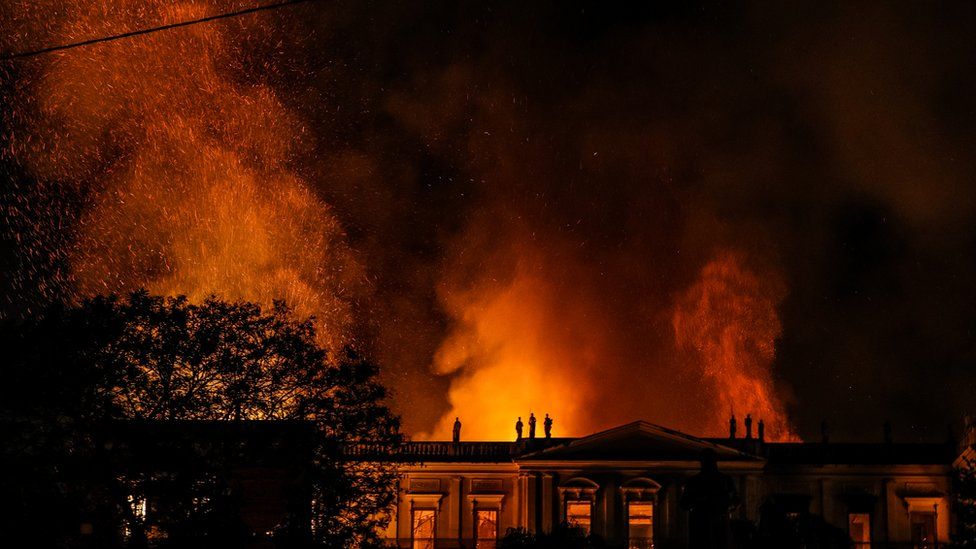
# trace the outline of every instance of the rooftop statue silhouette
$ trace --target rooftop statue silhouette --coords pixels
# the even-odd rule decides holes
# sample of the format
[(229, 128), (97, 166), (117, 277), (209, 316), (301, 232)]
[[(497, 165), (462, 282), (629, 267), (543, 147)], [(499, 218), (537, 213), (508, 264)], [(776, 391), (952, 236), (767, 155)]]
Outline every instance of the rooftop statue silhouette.
[(744, 421), (746, 430), (745, 439), (752, 439), (752, 426), (753, 422), (751, 414), (747, 414), (747, 415)]
[(536, 419), (533, 413), (531, 412), (528, 420), (529, 428), (529, 439), (531, 440), (535, 438), (536, 428)]
[(547, 412), (544, 421), (544, 433), (546, 439), (550, 439), (552, 430), (553, 420)]
[(729, 423), (729, 439), (735, 439), (736, 437), (737, 425), (737, 421), (735, 416), (733, 412), (730, 418)]
[(683, 488), (679, 504), (689, 512), (689, 549), (728, 549), (731, 545), (730, 512), (739, 500), (732, 479), (718, 470), (717, 455), (710, 447), (702, 451), (700, 472), (688, 479)]
[(461, 422), (459, 421), (459, 417), (456, 417), (455, 421), (453, 425), (453, 442), (458, 443), (460, 440), (461, 426)]
[(523, 423), (521, 417), (519, 416), (515, 424), (516, 436), (516, 441), (519, 442), (523, 439)]

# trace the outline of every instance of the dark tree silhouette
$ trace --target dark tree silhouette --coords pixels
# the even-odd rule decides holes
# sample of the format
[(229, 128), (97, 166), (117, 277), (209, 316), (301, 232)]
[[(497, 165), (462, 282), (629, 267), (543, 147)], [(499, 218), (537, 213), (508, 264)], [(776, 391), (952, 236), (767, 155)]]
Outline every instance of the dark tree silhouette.
[(962, 463), (955, 468), (953, 480), (952, 501), (953, 510), (956, 520), (956, 527), (953, 537), (953, 547), (968, 548), (976, 548), (976, 464), (971, 459), (963, 458)]
[[(90, 542), (101, 547), (123, 543), (117, 532), (128, 530), (130, 544), (165, 529), (168, 538), (205, 534), (212, 545), (216, 532), (228, 539), (239, 534), (240, 525), (228, 520), (235, 502), (227, 496), (226, 479), (220, 476), (221, 454), (208, 455), (205, 469), (175, 469), (166, 475), (120, 477), (105, 455), (112, 450), (102, 435), (105, 425), (120, 421), (165, 422), (180, 420), (266, 420), (296, 420), (314, 426), (314, 464), (309, 469), (314, 527), (282, 533), (283, 539), (315, 538), (319, 543), (332, 546), (367, 545), (374, 542), (375, 527), (388, 518), (386, 511), (394, 500), (394, 468), (380, 463), (345, 463), (339, 454), (342, 443), (364, 440), (391, 448), (399, 442), (399, 421), (384, 404), (386, 390), (376, 381), (377, 367), (350, 354), (330, 358), (316, 343), (313, 322), (296, 320), (283, 302), (265, 310), (253, 303), (222, 301), (213, 297), (194, 305), (184, 297), (162, 298), (140, 291), (125, 297), (96, 297), (73, 307), (59, 306), (29, 321), (5, 326), (0, 335), (4, 357), (0, 387), (0, 420), (9, 436), (0, 450), (0, 492), (4, 493), (0, 536), (30, 535), (40, 545), (54, 545), (78, 535), (79, 524), (92, 524)], [(141, 524), (137, 508), (140, 492), (168, 493), (178, 500), (158, 513), (155, 524)]]

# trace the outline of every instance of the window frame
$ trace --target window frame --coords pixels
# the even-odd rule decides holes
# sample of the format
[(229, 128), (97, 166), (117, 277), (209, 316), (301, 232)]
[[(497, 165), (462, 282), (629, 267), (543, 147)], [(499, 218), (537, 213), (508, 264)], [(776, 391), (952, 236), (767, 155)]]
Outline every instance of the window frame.
[[(654, 500), (627, 500), (625, 508), (626, 514), (627, 542), (628, 546), (632, 549), (636, 546), (634, 544), (637, 539), (649, 541), (649, 544), (644, 544), (648, 547), (653, 547), (654, 539), (654, 530), (655, 522), (654, 517), (656, 505)], [(645, 505), (650, 507), (650, 537), (635, 538), (632, 534), (631, 525), (631, 507), (635, 505)], [(642, 548), (642, 545), (637, 546)]]
[[(565, 523), (571, 527), (579, 527), (585, 531), (586, 535), (591, 535), (593, 527), (594, 501), (591, 499), (566, 499), (564, 506), (563, 518)], [(570, 522), (569, 513), (571, 506), (585, 506), (587, 510), (588, 521), (584, 527), (573, 522)]]
[[(410, 514), (411, 518), (410, 527), (410, 532), (411, 548), (416, 549), (418, 541), (430, 541), (429, 547), (436, 547), (437, 534), (438, 512), (436, 508), (426, 507), (413, 507)], [(431, 538), (416, 538), (417, 524), (417, 513), (430, 513), (432, 517), (431, 522)]]
[[(499, 531), (500, 509), (493, 507), (476, 507), (473, 510), (474, 519), (473, 530), (473, 538), (476, 549), (482, 547), (482, 542), (491, 542), (492, 549), (496, 546), (499, 538)], [(480, 514), (481, 512), (494, 513), (494, 538), (482, 538), (480, 535)]]
[[(848, 512), (848, 534), (852, 541), (852, 547), (856, 548), (871, 548), (873, 541), (873, 518), (872, 513), (866, 512)], [(866, 525), (867, 541), (855, 541), (851, 535), (851, 525), (852, 527), (854, 517), (866, 517)]]

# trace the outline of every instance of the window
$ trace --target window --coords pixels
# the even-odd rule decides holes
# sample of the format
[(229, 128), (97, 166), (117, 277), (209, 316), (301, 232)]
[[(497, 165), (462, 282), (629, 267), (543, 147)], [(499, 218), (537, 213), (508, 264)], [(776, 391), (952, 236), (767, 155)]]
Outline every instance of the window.
[(476, 547), (479, 549), (495, 549), (498, 530), (498, 511), (493, 509), (491, 510), (477, 510), (476, 515)]
[(912, 541), (914, 549), (931, 549), (935, 547), (937, 538), (936, 525), (936, 514), (924, 512), (912, 512), (910, 515), (911, 523)]
[(629, 549), (649, 549), (653, 547), (653, 503), (649, 502), (630, 502), (628, 505), (628, 527)]
[(588, 501), (570, 501), (566, 503), (566, 522), (570, 525), (582, 529), (588, 536), (591, 526), (591, 503)]
[(849, 516), (849, 535), (853, 543), (853, 548), (870, 548), (871, 540), (871, 524), (870, 515), (866, 513), (851, 513)]
[(413, 549), (433, 549), (436, 529), (436, 512), (431, 509), (416, 509), (412, 511), (412, 531)]

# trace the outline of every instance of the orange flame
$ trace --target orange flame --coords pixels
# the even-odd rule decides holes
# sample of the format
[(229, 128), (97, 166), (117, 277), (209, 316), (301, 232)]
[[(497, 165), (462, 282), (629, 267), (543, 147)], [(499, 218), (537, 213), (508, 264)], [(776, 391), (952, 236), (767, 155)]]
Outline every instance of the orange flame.
[[(655, 421), (699, 435), (724, 436), (731, 405), (743, 417), (748, 413), (765, 421), (769, 440), (790, 440), (795, 438), (780, 397), (775, 390), (771, 370), (775, 343), (781, 329), (776, 309), (786, 290), (774, 275), (760, 276), (746, 268), (742, 256), (724, 252), (703, 268), (699, 279), (682, 292), (666, 311), (646, 311), (646, 319), (671, 319), (634, 326), (620, 320), (620, 288), (607, 287), (607, 280), (554, 241), (542, 243), (516, 238), (519, 244), (504, 246), (482, 264), (504, 266), (467, 286), (451, 278), (442, 288), (441, 299), (456, 324), (435, 357), (435, 371), (453, 377), (449, 392), (450, 409), (426, 437), (446, 437), (456, 416), (461, 418), (463, 439), (512, 439), (516, 416), (526, 422), (531, 411), (539, 420), (539, 437), (545, 412), (555, 417), (554, 436), (580, 436), (635, 419)], [(658, 300), (622, 290), (631, 301), (648, 304)], [(675, 334), (655, 334), (650, 331), (673, 327)]]
[[(35, 104), (29, 134), (16, 144), (18, 155), (41, 180), (86, 185), (90, 202), (80, 220), (75, 245), (69, 255), (72, 282), (79, 295), (125, 291), (144, 286), (159, 294), (186, 294), (197, 300), (213, 292), (227, 299), (245, 299), (266, 303), (284, 298), (301, 317), (316, 315), (321, 342), (332, 352), (351, 341), (352, 305), (365, 288), (363, 268), (346, 243), (343, 231), (328, 206), (318, 199), (288, 165), (291, 155), (306, 137), (301, 126), (268, 86), (247, 81), (242, 67), (247, 53), (231, 33), (262, 16), (250, 16), (245, 20), (201, 25), (46, 55), (26, 104)], [(28, 20), (36, 9), (36, 26), (53, 26), (33, 34), (58, 43), (206, 16), (238, 3), (112, 0), (100, 3), (76, 2), (59, 8), (58, 23), (47, 23), (48, 1), (22, 7)], [(260, 28), (245, 27), (250, 34), (261, 33)]]
[[(765, 421), (767, 439), (775, 441), (797, 440), (782, 402), (775, 392), (771, 368), (775, 353), (775, 344), (782, 330), (776, 308), (785, 295), (785, 288), (775, 276), (762, 277), (745, 268), (743, 256), (725, 251), (708, 263), (701, 271), (698, 281), (679, 298), (674, 309), (672, 321), (678, 347), (692, 353), (706, 387), (713, 394), (709, 396), (714, 419), (712, 425), (725, 425), (730, 409), (738, 413), (740, 424), (746, 413)], [(718, 428), (714, 434), (722, 434)]]
[(585, 381), (585, 371), (598, 369), (602, 361), (597, 335), (584, 328), (589, 305), (583, 298), (573, 303), (560, 302), (561, 294), (539, 266), (541, 259), (524, 250), (512, 277), (507, 282), (488, 284), (467, 290), (441, 293), (446, 309), (459, 321), (456, 328), (442, 344), (435, 357), (435, 372), (456, 375), (449, 392), (450, 410), (429, 436), (448, 434), (456, 416), (461, 416), (465, 439), (506, 440), (513, 439), (515, 418), (521, 417), (528, 437), (529, 414), (534, 413), (538, 421), (537, 435), (542, 437), (543, 419), (548, 412), (555, 420), (554, 431), (561, 435), (582, 434), (589, 422), (586, 411), (591, 397), (591, 389)]

